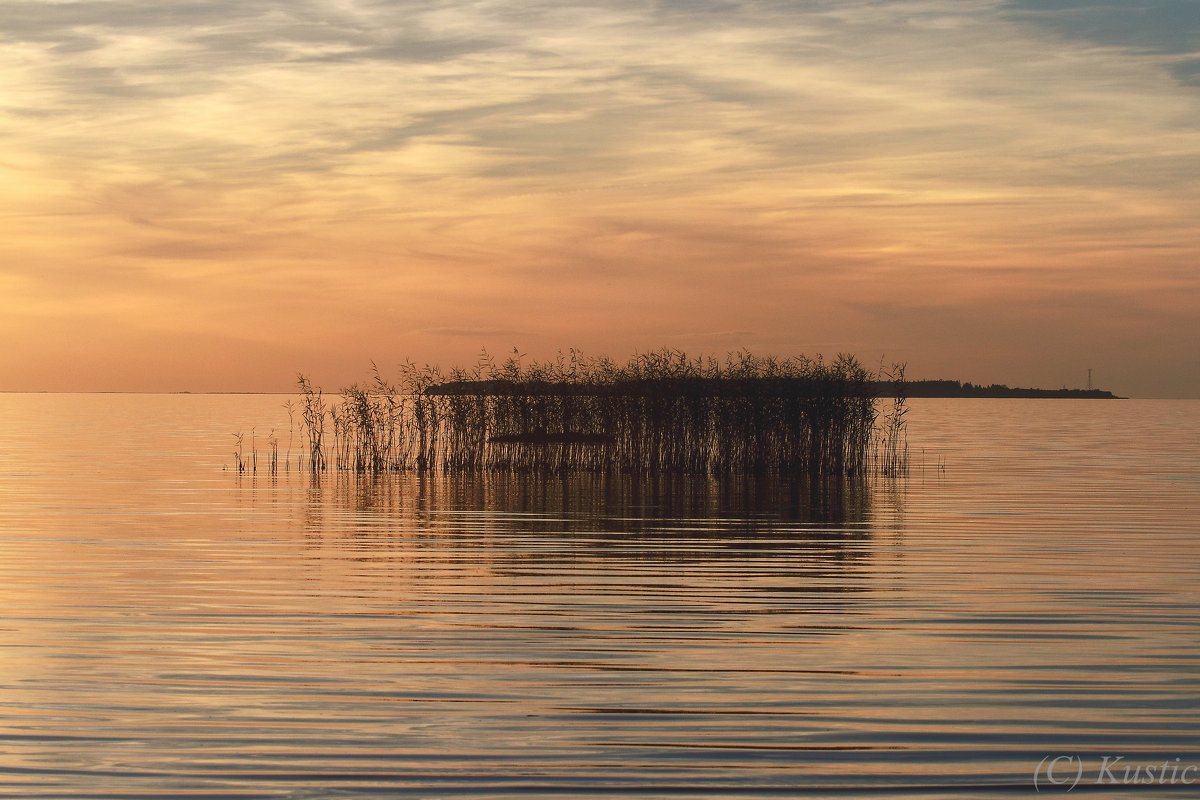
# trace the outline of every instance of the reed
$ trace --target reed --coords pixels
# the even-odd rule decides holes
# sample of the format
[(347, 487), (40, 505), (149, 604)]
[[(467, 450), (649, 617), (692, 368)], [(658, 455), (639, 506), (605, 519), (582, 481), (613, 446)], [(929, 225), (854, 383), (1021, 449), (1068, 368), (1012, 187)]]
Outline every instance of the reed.
[(906, 403), (906, 383), (904, 375), (905, 365), (899, 363), (888, 370), (880, 369), (880, 377), (891, 390), (891, 406), (883, 415), (877, 428), (878, 438), (874, 448), (876, 470), (879, 474), (887, 476), (897, 476), (907, 472), (909, 458), (907, 440), (907, 425), (905, 420), (908, 410)]
[(397, 383), (387, 382), (373, 364), (373, 381), (343, 389), (340, 401), (329, 406), (309, 380), (300, 375), (299, 426), (308, 447), (306, 464), (316, 474), (331, 468), (359, 473), (411, 470), (531, 472), (658, 472), (713, 475), (774, 472), (817, 476), (862, 475), (873, 469), (889, 475), (905, 469), (903, 367), (885, 373), (893, 392), (891, 408), (880, 418), (876, 406), (879, 378), (847, 354), (833, 360), (761, 357), (743, 351), (719, 360), (668, 349), (637, 355), (622, 365), (606, 357), (586, 358), (574, 348), (549, 362), (528, 361), (516, 350), (500, 363), (485, 351), (474, 367), (443, 372), (434, 366), (401, 365)]
[(235, 444), (233, 453), (235, 470), (239, 474), (246, 472), (247, 467), (244, 455), (244, 434), (240, 432), (232, 434), (235, 440)]
[(309, 468), (315, 473), (323, 472), (328, 465), (324, 448), (325, 425), (328, 408), (323, 398), (321, 389), (313, 387), (304, 375), (298, 375), (298, 383), (301, 394), (300, 401), (301, 425), (307, 435)]
[[(233, 455), (235, 471), (240, 475), (247, 473), (257, 476), (258, 466), (258, 458), (256, 429), (251, 429), (250, 450), (248, 456), (245, 451), (245, 437), (243, 432), (232, 433), (235, 440)], [(278, 471), (278, 440), (273, 429), (267, 437), (267, 469), (271, 475), (276, 475)]]
[(285, 470), (290, 471), (291, 454), (295, 430), (295, 407), (293, 402), (289, 400), (284, 405), (285, 410), (287, 411), (289, 420), (288, 441), (284, 457)]

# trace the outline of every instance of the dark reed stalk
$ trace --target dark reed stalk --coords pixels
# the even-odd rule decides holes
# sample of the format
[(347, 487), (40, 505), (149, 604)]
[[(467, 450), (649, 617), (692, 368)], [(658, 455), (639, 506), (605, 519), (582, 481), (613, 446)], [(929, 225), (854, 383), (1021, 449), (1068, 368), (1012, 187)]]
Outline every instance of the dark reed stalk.
[(244, 434), (240, 432), (232, 434), (235, 439), (235, 448), (233, 453), (236, 472), (240, 474), (245, 472), (246, 468), (243, 456), (243, 440)]
[(290, 471), (290, 463), (295, 427), (295, 410), (293, 401), (289, 400), (284, 404), (284, 408), (287, 410), (289, 421), (288, 443), (284, 458), (285, 470)]
[(905, 467), (903, 366), (885, 374), (894, 388), (892, 406), (877, 428), (876, 377), (847, 354), (827, 363), (823, 359), (759, 357), (743, 351), (719, 360), (666, 349), (637, 355), (622, 366), (605, 357), (588, 359), (575, 349), (548, 362), (529, 362), (516, 350), (500, 364), (485, 351), (471, 370), (454, 369), (444, 375), (437, 367), (401, 364), (399, 384), (388, 383), (373, 365), (373, 382), (344, 389), (341, 402), (327, 408), (320, 391), (301, 375), (301, 425), (308, 442), (308, 464), (313, 473), (328, 468), (325, 450), (326, 417), (332, 424), (334, 468), (361, 473), (407, 470), (535, 472), (663, 472), (711, 475), (772, 472), (821, 476), (865, 474), (873, 462), (883, 474), (898, 474)]
[(278, 474), (279, 450), (279, 442), (273, 428), (268, 436), (269, 458), (268, 464), (269, 470), (269, 474), (273, 476)]

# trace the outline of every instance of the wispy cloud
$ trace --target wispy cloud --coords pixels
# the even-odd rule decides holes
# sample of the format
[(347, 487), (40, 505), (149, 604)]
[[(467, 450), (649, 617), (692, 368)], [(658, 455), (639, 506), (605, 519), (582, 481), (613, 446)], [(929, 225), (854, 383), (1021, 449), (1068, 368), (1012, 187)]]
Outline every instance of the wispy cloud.
[[(80, 309), (80, 287), (90, 287), (113, 308), (190, 309), (188, 332), (260, 312), (282, 333), (307, 324), (336, 339), (340, 330), (398, 336), (418, 329), (435, 338), (524, 331), (558, 345), (595, 342), (617, 351), (660, 337), (760, 330), (764, 342), (855, 341), (854, 328), (910, 309), (970, 307), (986, 298), (1045, 304), (1083, 283), (1112, 299), (1135, 287), (1147, 309), (1160, 294), (1194, 291), (1187, 269), (1200, 245), (1193, 218), (1200, 196), (1200, 97), (1196, 90), (1197, 28), (1191, 2), (1120, 3), (1055, 0), (845, 0), (569, 4), (480, 0), (152, 3), (135, 0), (53, 3), (0, 1), (0, 211), (0, 272), (20, 288), (6, 303), (66, 315)], [(928, 329), (912, 340), (914, 349), (943, 346)], [(1074, 320), (1042, 321), (1047, 335)]]

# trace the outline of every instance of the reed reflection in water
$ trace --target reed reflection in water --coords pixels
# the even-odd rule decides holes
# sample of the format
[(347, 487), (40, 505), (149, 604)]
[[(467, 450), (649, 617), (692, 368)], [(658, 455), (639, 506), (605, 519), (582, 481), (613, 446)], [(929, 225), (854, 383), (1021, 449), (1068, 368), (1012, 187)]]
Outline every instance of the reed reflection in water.
[(1200, 467), (1186, 435), (1196, 429), (1195, 407), (1119, 405), (1027, 408), (959, 402), (914, 404), (912, 437), (947, 452), (951, 468), (898, 482), (832, 483), (609, 478), (446, 478), (283, 475), (252, 480), (221, 469), (220, 441), (235, 416), (262, 420), (272, 398), (101, 397), (0, 400), (0, 793), (16, 797), (598, 796), (926, 795), (1011, 796), (1031, 790), (1034, 766), (1048, 753), (1123, 754), (1142, 760), (1182, 757), (1199, 763), (1200, 621), (1194, 502)]

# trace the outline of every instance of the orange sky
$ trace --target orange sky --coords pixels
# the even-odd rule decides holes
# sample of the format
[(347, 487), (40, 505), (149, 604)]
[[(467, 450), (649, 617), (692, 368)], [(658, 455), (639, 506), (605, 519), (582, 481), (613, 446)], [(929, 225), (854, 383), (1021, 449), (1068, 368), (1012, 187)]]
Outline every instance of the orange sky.
[(1048, 387), (1083, 386), (1092, 367), (1098, 385), (1130, 396), (1200, 396), (1200, 35), (1193, 0), (1136, 4), (1074, 0), (784, 0), (756, 2), (358, 2), (354, 0), (169, 4), (124, 0), (0, 3), (0, 336), (0, 390), (289, 390), (299, 370), (331, 390), (401, 360), (472, 364), (481, 347), (545, 357), (571, 346), (620, 358), (662, 345), (718, 355), (742, 347), (782, 355), (854, 352), (865, 362), (907, 361), (910, 375)]

